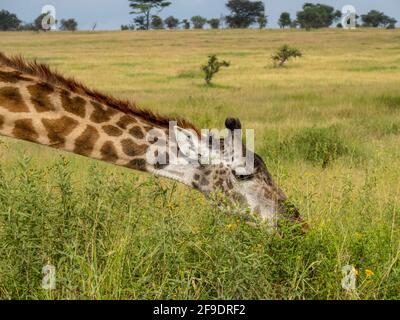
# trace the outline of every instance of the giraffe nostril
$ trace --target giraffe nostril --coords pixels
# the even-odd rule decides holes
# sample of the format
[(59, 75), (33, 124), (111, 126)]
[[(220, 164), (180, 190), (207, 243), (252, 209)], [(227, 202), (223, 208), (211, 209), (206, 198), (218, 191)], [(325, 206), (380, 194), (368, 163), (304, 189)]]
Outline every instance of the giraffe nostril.
[(296, 220), (300, 218), (300, 214), (298, 210), (290, 201), (284, 200), (285, 201), (280, 201), (278, 205), (279, 207), (279, 212), (285, 216), (285, 217), (290, 219), (292, 220)]
[(286, 200), (284, 201), (279, 202), (279, 212), (286, 218), (300, 225), (301, 227), (301, 232), (304, 234), (308, 232), (310, 228), (308, 224), (302, 219), (299, 210), (289, 201)]

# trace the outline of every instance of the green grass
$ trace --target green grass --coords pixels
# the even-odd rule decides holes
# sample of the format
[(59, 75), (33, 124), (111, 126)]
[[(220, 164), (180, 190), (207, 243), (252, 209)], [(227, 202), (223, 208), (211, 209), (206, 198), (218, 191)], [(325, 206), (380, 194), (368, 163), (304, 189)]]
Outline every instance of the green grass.
[[(0, 172), (1, 252), (1, 298), (6, 299), (111, 299), (151, 299), (155, 298), (174, 299), (207, 299), (212, 298), (241, 299), (399, 298), (398, 285), (400, 276), (396, 270), (399, 253), (393, 243), (398, 238), (396, 205), (388, 205), (377, 216), (375, 210), (375, 176), (368, 177), (361, 190), (356, 191), (349, 177), (329, 203), (339, 209), (330, 212), (327, 206), (320, 208), (331, 215), (304, 237), (284, 229), (279, 236), (268, 236), (264, 227), (254, 227), (222, 213), (196, 193), (182, 192), (172, 185), (151, 177), (141, 181), (129, 172), (91, 163), (83, 176), (70, 168), (71, 164), (63, 157), (40, 169), (35, 169), (28, 157), (22, 157), (7, 174), (3, 168)], [(360, 271), (359, 286), (356, 292), (347, 295), (341, 288), (341, 265), (354, 264)], [(40, 290), (42, 267), (49, 263), (55, 265), (57, 272), (57, 291)], [(304, 195), (304, 207), (315, 208), (314, 200), (311, 193)], [(365, 269), (372, 269), (376, 274), (369, 278), (363, 273)], [(357, 202), (352, 199), (355, 193), (361, 197)]]
[[(135, 98), (141, 105), (166, 113), (183, 116), (203, 127), (221, 127), (227, 115), (240, 117), (246, 128), (255, 128), (256, 149), (266, 161), (274, 177), (311, 226), (311, 231), (302, 237), (286, 227), (272, 237), (262, 226), (254, 227), (217, 209), (215, 204), (199, 194), (173, 182), (38, 146), (5, 138), (0, 146), (0, 299), (7, 299), (319, 299), (400, 299), (400, 104), (398, 90), (400, 83), (398, 31), (362, 29), (351, 32), (340, 30), (321, 30), (309, 32), (285, 30), (249, 30), (145, 32), (53, 33), (42, 34), (20, 33), (1, 33), (0, 46), (6, 52), (19, 53), (56, 65), (58, 69), (91, 85), (123, 98)], [(213, 87), (204, 86), (200, 67), (210, 53), (232, 62), (232, 66), (216, 75)], [(270, 55), (285, 42), (304, 51), (304, 57), (288, 64), (286, 69), (271, 68)], [(356, 291), (346, 291), (341, 288), (342, 268), (352, 264), (358, 271)], [(56, 267), (57, 290), (41, 290), (42, 268), (49, 263)], [(366, 270), (375, 274), (367, 277)]]

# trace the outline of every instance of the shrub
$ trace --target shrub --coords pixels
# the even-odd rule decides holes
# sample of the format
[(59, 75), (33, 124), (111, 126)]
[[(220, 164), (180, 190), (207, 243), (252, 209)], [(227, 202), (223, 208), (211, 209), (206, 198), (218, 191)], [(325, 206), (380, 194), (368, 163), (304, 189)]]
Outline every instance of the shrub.
[(350, 150), (344, 141), (342, 137), (340, 137), (335, 128), (305, 128), (292, 137), (281, 143), (280, 149), (288, 154), (294, 155), (303, 159), (325, 167), (338, 158), (349, 153)]
[(208, 63), (201, 68), (205, 75), (205, 80), (207, 85), (211, 84), (211, 82), (215, 74), (218, 73), (221, 67), (229, 67), (230, 63), (226, 61), (219, 61), (217, 56), (215, 55), (210, 55), (209, 58)]
[(289, 60), (293, 58), (302, 57), (302, 52), (296, 48), (289, 47), (287, 44), (285, 44), (274, 53), (271, 58), (272, 58), (275, 67), (276, 66), (281, 67)]

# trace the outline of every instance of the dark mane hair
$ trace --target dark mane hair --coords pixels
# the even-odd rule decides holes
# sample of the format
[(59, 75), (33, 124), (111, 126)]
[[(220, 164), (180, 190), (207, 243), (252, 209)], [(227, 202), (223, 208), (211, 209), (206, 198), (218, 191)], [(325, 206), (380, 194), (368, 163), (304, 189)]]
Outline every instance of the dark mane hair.
[(21, 56), (9, 57), (0, 51), (0, 65), (6, 66), (24, 74), (39, 78), (41, 80), (48, 83), (67, 90), (77, 94), (87, 96), (95, 101), (128, 114), (141, 118), (161, 127), (168, 127), (170, 121), (176, 121), (178, 126), (188, 129), (192, 129), (199, 134), (199, 129), (193, 124), (181, 118), (163, 116), (157, 113), (139, 107), (133, 102), (116, 98), (112, 96), (89, 88), (73, 78), (68, 78), (62, 75), (45, 64), (40, 63), (35, 60), (31, 61), (27, 61)]

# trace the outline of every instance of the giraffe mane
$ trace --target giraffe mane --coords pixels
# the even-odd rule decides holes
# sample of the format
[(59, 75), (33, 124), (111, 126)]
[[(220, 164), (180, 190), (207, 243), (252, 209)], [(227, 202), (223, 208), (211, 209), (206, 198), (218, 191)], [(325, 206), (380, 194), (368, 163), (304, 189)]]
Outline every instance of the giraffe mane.
[(178, 126), (188, 129), (192, 129), (199, 135), (199, 129), (192, 123), (184, 119), (177, 117), (168, 117), (152, 111), (138, 107), (136, 103), (125, 99), (119, 99), (112, 96), (90, 88), (75, 79), (70, 77), (66, 77), (46, 64), (41, 63), (36, 60), (28, 61), (20, 55), (14, 56), (8, 56), (1, 52), (0, 53), (0, 64), (25, 74), (36, 77), (45, 82), (62, 88), (77, 94), (87, 96), (95, 101), (128, 114), (139, 117), (161, 127), (168, 127), (170, 121), (176, 121)]

